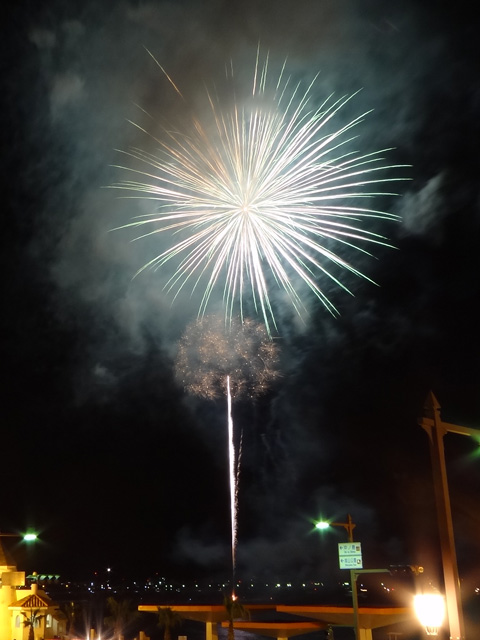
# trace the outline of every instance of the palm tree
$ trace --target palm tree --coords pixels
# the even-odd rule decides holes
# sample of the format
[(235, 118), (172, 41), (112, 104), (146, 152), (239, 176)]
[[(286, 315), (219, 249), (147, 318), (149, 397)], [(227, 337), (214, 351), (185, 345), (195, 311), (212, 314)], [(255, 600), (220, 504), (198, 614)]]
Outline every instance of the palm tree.
[(24, 627), (29, 627), (28, 640), (35, 640), (35, 635), (34, 628), (39, 626), (40, 621), (44, 619), (46, 615), (40, 613), (40, 609), (30, 610), (30, 613), (21, 612), (25, 619), (23, 622)]
[(171, 631), (175, 628), (181, 625), (182, 619), (180, 615), (169, 607), (158, 607), (158, 625), (160, 628), (164, 628), (164, 640), (171, 640)]
[(241, 618), (245, 619), (250, 617), (248, 610), (239, 602), (237, 598), (233, 596), (224, 596), (224, 605), (227, 613), (228, 623), (228, 640), (234, 640), (234, 620)]
[(121, 637), (130, 623), (138, 617), (139, 613), (134, 609), (130, 600), (126, 599), (117, 601), (114, 597), (109, 597), (107, 600), (107, 607), (111, 615), (104, 618), (105, 625), (113, 629), (114, 639), (117, 640)]

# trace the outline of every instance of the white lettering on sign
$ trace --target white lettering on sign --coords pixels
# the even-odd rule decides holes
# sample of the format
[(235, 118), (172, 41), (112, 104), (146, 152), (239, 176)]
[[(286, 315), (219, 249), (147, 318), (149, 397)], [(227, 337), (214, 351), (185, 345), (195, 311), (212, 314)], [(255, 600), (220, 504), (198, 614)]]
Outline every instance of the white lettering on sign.
[(361, 543), (357, 542), (350, 542), (346, 543), (338, 543), (338, 550), (339, 556), (344, 556), (361, 555), (362, 551), (361, 550)]
[(339, 563), (340, 569), (359, 569), (363, 568), (363, 564), (361, 548), (361, 543), (355, 542), (350, 542), (346, 543), (338, 543)]
[(339, 569), (362, 569), (363, 565), (362, 556), (347, 556), (339, 558)]

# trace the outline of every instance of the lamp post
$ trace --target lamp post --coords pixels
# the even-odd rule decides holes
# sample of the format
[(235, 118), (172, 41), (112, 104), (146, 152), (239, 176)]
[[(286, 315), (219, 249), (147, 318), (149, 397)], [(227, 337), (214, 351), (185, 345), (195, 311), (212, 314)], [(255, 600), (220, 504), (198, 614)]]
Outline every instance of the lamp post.
[(329, 528), (331, 526), (343, 527), (347, 530), (349, 542), (353, 542), (353, 530), (356, 526), (356, 524), (352, 522), (351, 514), (348, 514), (346, 523), (341, 523), (324, 521), (320, 521), (315, 524), (315, 527), (320, 530)]
[[(352, 593), (353, 615), (356, 639), (360, 640), (360, 628), (358, 612), (358, 604), (357, 579), (359, 575), (378, 573), (388, 573), (393, 574), (400, 569), (407, 570), (413, 575), (418, 575), (423, 573), (423, 567), (415, 565), (399, 565), (397, 566), (391, 566), (387, 569), (350, 569), (350, 583), (352, 586)], [(443, 621), (438, 622), (441, 608), (442, 596), (433, 596), (441, 599), (440, 603), (436, 600), (427, 599), (429, 594), (422, 599), (420, 596), (416, 596), (415, 603), (415, 610), (420, 621), (427, 630), (427, 634), (432, 635), (436, 635), (435, 628), (438, 634), (438, 629), (441, 625)], [(314, 524), (316, 528), (322, 530), (331, 527), (342, 527), (348, 531), (348, 541), (353, 543), (353, 530), (355, 526), (350, 515), (348, 515), (348, 522), (329, 522), (322, 520)], [(435, 603), (437, 608), (426, 606), (431, 603)]]
[(440, 412), (441, 408), (434, 394), (430, 392), (426, 400), (424, 408), (424, 414), (419, 420), (419, 424), (427, 433), (429, 438), (437, 513), (445, 588), (446, 604), (451, 640), (465, 640), (465, 634), (458, 569), (455, 547), (452, 518), (445, 459), (443, 438), (447, 432), (470, 436), (480, 436), (480, 431), (475, 429), (447, 423), (441, 420)]
[[(352, 601), (353, 609), (354, 627), (356, 640), (360, 640), (360, 634), (358, 610), (357, 578), (358, 574), (359, 573), (352, 569), (350, 571), (350, 581), (352, 592)], [(349, 513), (348, 515), (346, 523), (338, 522), (332, 522), (320, 521), (315, 524), (315, 527), (320, 530), (326, 529), (331, 526), (342, 527), (346, 529), (348, 536), (348, 542), (354, 542), (353, 537), (353, 529), (357, 526), (352, 521), (351, 515)]]

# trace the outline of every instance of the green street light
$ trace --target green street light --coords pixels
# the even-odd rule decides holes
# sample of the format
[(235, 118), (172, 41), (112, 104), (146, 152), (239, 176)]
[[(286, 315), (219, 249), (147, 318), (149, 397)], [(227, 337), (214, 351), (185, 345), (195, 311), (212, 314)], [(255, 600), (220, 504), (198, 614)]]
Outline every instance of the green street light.
[(347, 530), (348, 536), (348, 540), (353, 543), (353, 529), (357, 526), (352, 521), (351, 515), (348, 514), (347, 522), (330, 522), (321, 520), (315, 523), (315, 528), (320, 529), (318, 530), (323, 530), (327, 529), (331, 527), (341, 527)]
[(28, 533), (23, 536), (23, 540), (27, 542), (33, 541), (37, 540), (37, 534), (33, 533)]
[(37, 540), (38, 538), (37, 534), (30, 532), (25, 534), (15, 533), (4, 533), (0, 532), (0, 537), (9, 537), (22, 538), (24, 542), (29, 542)]

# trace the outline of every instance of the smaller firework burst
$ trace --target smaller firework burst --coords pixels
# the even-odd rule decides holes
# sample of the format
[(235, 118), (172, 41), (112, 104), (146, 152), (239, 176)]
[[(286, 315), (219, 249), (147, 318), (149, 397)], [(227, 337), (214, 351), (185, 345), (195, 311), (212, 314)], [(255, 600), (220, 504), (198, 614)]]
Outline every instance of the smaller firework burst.
[(226, 378), (230, 376), (230, 388), (232, 397), (237, 398), (243, 395), (254, 397), (263, 394), (278, 375), (278, 350), (277, 343), (270, 339), (264, 326), (247, 318), (242, 321), (234, 320), (226, 326), (223, 317), (213, 316), (205, 316), (189, 325), (179, 345), (176, 367), (176, 377), (190, 393), (210, 399), (226, 396)]

